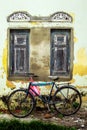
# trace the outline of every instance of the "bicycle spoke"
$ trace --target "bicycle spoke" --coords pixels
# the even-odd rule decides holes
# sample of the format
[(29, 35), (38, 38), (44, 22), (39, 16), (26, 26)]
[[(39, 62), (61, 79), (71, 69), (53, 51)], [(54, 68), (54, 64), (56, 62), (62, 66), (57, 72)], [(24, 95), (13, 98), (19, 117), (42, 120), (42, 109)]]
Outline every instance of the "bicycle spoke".
[(69, 89), (68, 87), (67, 94), (67, 99), (69, 94)]
[(12, 115), (13, 115), (20, 118), (20, 117), (24, 117), (30, 114), (34, 107), (35, 103), (33, 98), (32, 95), (29, 94), (28, 97), (25, 91), (23, 90), (19, 90), (14, 92), (10, 95), (10, 96), (8, 100), (8, 109)]
[(57, 91), (54, 97), (54, 101), (53, 99), (54, 103), (54, 106), (57, 111), (64, 115), (71, 115), (77, 112), (79, 109), (81, 105), (81, 96), (79, 92), (74, 88), (67, 86), (66, 87), (62, 87), (59, 91)]

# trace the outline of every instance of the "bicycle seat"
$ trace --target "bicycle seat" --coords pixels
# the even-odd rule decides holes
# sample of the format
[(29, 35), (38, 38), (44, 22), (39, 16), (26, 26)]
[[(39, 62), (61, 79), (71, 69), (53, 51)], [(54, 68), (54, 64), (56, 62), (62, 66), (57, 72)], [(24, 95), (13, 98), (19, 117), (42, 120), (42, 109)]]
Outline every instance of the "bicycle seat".
[(57, 76), (47, 76), (51, 79), (54, 80), (58, 80), (60, 78)]

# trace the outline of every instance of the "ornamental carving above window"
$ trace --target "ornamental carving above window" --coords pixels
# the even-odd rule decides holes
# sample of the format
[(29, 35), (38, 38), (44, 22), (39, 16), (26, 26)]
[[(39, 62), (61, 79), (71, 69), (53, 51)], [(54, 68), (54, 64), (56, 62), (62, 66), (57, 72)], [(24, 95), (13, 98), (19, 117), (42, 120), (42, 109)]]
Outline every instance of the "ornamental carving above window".
[(56, 21), (63, 22), (61, 21), (68, 22), (72, 22), (72, 17), (68, 14), (64, 12), (56, 12), (58, 13), (54, 13), (51, 17), (51, 21)]
[(12, 13), (8, 18), (7, 21), (12, 21), (10, 22), (17, 21), (30, 21), (31, 17), (27, 12), (14, 12), (16, 13)]
[(47, 16), (42, 17), (40, 16), (33, 16), (27, 13), (28, 12), (21, 11), (17, 11), (19, 12), (15, 12), (8, 16), (7, 21), (10, 22), (26, 22), (30, 21), (28, 22), (33, 21), (37, 21), (48, 22), (52, 21), (50, 22), (72, 22), (72, 18), (68, 13), (62, 12), (57, 12), (47, 17)]

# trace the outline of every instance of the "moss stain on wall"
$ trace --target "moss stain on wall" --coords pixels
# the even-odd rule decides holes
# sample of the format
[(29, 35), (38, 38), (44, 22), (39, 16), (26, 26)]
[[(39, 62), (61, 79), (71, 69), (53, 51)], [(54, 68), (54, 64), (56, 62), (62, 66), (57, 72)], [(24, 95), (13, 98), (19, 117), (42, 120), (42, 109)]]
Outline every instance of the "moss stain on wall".
[(30, 60), (30, 69), (32, 73), (36, 73), (35, 74), (40, 76), (39, 79), (40, 80), (46, 80), (46, 79), (48, 76), (50, 72), (49, 73), (49, 69), (50, 53), (50, 44), (49, 40), (50, 42), (50, 37), (47, 37), (51, 35), (49, 35), (49, 31), (50, 33), (49, 28), (45, 28), (43, 27), (41, 28), (32, 28), (31, 31), (31, 36), (30, 51), (30, 55), (31, 53)]

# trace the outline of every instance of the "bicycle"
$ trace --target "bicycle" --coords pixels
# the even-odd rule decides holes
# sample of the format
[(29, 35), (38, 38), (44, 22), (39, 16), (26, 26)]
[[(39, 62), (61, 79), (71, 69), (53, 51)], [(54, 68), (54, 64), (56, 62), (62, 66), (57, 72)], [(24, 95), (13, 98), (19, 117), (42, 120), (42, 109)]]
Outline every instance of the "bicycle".
[[(55, 83), (55, 80), (59, 78), (56, 76), (48, 76), (54, 81), (46, 82), (29, 82), (28, 88), (24, 89), (19, 89), (14, 91), (9, 95), (7, 103), (8, 111), (14, 116), (18, 118), (23, 118), (28, 116), (34, 109), (36, 105), (36, 101), (35, 97), (37, 96), (45, 105), (46, 103), (51, 110), (51, 105), (52, 107), (52, 109), (56, 110), (56, 111), (64, 116), (69, 116), (76, 113), (80, 108), (82, 103), (81, 95), (80, 92), (73, 86), (69, 84), (71, 83), (64, 83), (60, 85), (60, 84)], [(49, 93), (50, 94), (45, 97), (43, 95), (39, 94), (30, 87), (33, 86), (45, 86), (47, 85), (51, 85), (51, 88)], [(29, 77), (33, 77), (36, 75), (29, 75)], [(55, 90), (55, 92), (53, 95), (53, 91)], [(31, 93), (31, 90), (34, 93), (34, 94)], [(34, 96), (35, 93), (36, 96)]]

